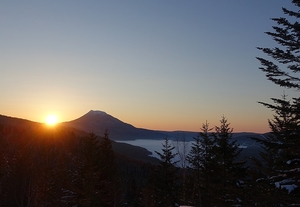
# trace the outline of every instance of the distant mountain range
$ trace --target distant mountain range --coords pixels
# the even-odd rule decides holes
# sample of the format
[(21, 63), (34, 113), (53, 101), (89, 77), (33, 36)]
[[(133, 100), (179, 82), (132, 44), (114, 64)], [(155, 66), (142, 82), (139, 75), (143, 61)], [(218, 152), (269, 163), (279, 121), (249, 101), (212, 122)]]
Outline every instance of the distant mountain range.
[[(27, 132), (34, 135), (46, 130), (47, 131), (51, 130), (42, 123), (35, 122), (28, 120), (19, 118), (0, 115), (0, 128), (1, 130), (5, 129), (5, 131), (10, 132), (16, 131)], [(158, 161), (156, 158), (148, 156), (153, 153), (144, 148), (124, 143), (119, 143), (112, 140), (112, 145), (114, 150), (119, 157), (126, 157), (132, 160), (136, 160), (149, 163), (157, 163)], [(87, 132), (81, 128), (79, 129), (72, 127), (67, 124), (59, 124), (55, 128), (54, 127), (55, 131), (63, 131), (67, 133), (72, 133), (78, 137), (83, 137), (88, 135), (88, 131), (89, 133), (95, 130), (87, 130)], [(0, 135), (0, 139), (2, 138)]]
[[(198, 132), (182, 131), (164, 131), (152, 130), (137, 128), (114, 117), (102, 111), (97, 111), (91, 110), (86, 114), (79, 118), (72, 121), (62, 123), (66, 126), (73, 127), (80, 130), (88, 132), (92, 132), (100, 136), (102, 135), (106, 129), (108, 130), (110, 139), (117, 141), (122, 141), (142, 139), (149, 140), (163, 140), (167, 136), (172, 140), (182, 140), (184, 136), (186, 141), (193, 141), (193, 137), (197, 136)], [(258, 157), (259, 151), (261, 150), (260, 145), (250, 138), (256, 137), (256, 138), (265, 136), (262, 134), (247, 132), (243, 132), (241, 133), (233, 133), (233, 140), (236, 140), (237, 142), (243, 150), (243, 157), (249, 156), (253, 156)]]
[[(184, 136), (186, 141), (192, 141), (194, 136), (195, 138), (198, 132), (182, 131), (162, 131), (137, 128), (114, 117), (102, 111), (91, 110), (84, 115), (74, 120), (68, 122), (64, 122), (58, 125), (72, 131), (81, 136), (88, 133), (94, 133), (97, 135), (102, 136), (107, 129), (111, 140), (120, 141), (124, 141), (141, 139), (150, 140), (164, 140), (168, 136), (172, 140), (182, 140)], [(261, 134), (253, 133), (248, 133), (233, 133), (233, 139), (237, 141), (237, 142), (243, 150), (243, 156), (258, 156), (260, 146), (250, 138), (255, 137), (261, 137), (265, 135)], [(23, 119), (9, 117), (0, 115), (0, 124), (5, 125), (21, 127), (32, 129), (43, 126), (43, 124)], [(116, 150), (125, 155), (134, 158), (134, 153), (129, 152), (140, 150), (135, 147), (127, 144), (114, 142), (113, 145)], [(151, 155), (149, 151), (145, 150), (143, 154)]]
[[(166, 136), (173, 140), (185, 138), (188, 141), (192, 141), (193, 137), (197, 136), (198, 132), (184, 131), (166, 131), (152, 130), (140, 128), (137, 128), (114, 117), (102, 111), (91, 110), (83, 116), (71, 121), (62, 123), (63, 125), (71, 127), (87, 132), (92, 132), (100, 136), (103, 135), (104, 131), (107, 129), (112, 140), (119, 140), (117, 141), (126, 140), (147, 139), (158, 140), (162, 140), (166, 138)], [(250, 140), (245, 140), (242, 138), (249, 137), (257, 137), (262, 136), (261, 134), (248, 132), (243, 132), (241, 133), (233, 133), (233, 137), (240, 140), (240, 144), (249, 144), (248, 141)]]
[(107, 129), (109, 134), (110, 139), (115, 140), (124, 140), (147, 139), (164, 139), (166, 135), (165, 132), (145, 129), (135, 127), (127, 123), (123, 122), (116, 118), (102, 111), (91, 110), (86, 114), (79, 118), (71, 121), (62, 123), (63, 125), (75, 128), (84, 131), (88, 132), (92, 132), (100, 136), (102, 136), (105, 130)]

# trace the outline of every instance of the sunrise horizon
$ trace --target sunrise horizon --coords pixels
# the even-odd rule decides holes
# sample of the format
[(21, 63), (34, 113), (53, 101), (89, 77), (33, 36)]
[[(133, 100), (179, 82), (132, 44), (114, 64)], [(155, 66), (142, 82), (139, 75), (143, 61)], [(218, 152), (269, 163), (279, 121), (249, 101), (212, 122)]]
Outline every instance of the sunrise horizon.
[(264, 33), (272, 29), (273, 22), (270, 18), (282, 15), (282, 7), (291, 8), (290, 2), (258, 1), (229, 3), (208, 1), (161, 2), (156, 0), (149, 2), (134, 1), (130, 3), (121, 1), (113, 2), (90, 2), (84, 4), (80, 1), (52, 2), (5, 2), (0, 9), (2, 31), (0, 68), (3, 72), (1, 78), (0, 87), (8, 90), (2, 90), (0, 103), (1, 113), (43, 123), (49, 114), (55, 114), (60, 122), (70, 121), (83, 115), (92, 109), (98, 109), (136, 127), (157, 130), (176, 130), (199, 131), (203, 123), (207, 121), (215, 127), (223, 115), (227, 118), (235, 132), (249, 131), (263, 133), (269, 131), (268, 120), (273, 118), (273, 112), (257, 102), (273, 103), (269, 98), (280, 98), (284, 92), (290, 98), (298, 96), (297, 91), (280, 87), (272, 83), (259, 68), (261, 63), (255, 58), (265, 55), (256, 47), (273, 47), (275, 42)]
[(300, 206), (300, 9), (300, 0), (280, 1), (269, 0), (235, 1), (200, 0), (188, 1), (135, 0), (93, 1), (71, 0), (57, 1), (16, 1), (1, 1), (0, 14), (0, 89), (0, 204), (6, 206), (103, 206), (150, 207), (154, 206), (183, 207), (206, 206)]
[[(139, 128), (157, 131), (171, 131), (169, 132), (175, 131), (198, 132), (202, 131), (200, 129), (203, 123), (208, 122), (212, 128), (219, 125), (219, 121), (223, 115), (220, 116), (218, 120), (211, 120), (207, 119), (200, 123), (195, 127), (196, 123), (191, 127), (187, 126), (183, 127), (179, 125), (172, 126), (172, 124), (168, 123), (163, 123), (159, 125), (147, 122), (143, 122), (140, 120), (130, 122), (126, 120), (126, 118), (129, 120), (137, 120), (129, 117), (120, 118), (111, 113), (101, 110), (91, 109), (82, 114), (75, 117), (75, 116), (68, 118), (62, 118), (64, 117), (62, 113), (54, 113), (56, 112), (48, 113), (43, 117), (39, 119), (33, 119), (29, 117), (24, 117), (16, 115), (12, 115), (0, 113), (1, 115), (14, 118), (22, 119), (35, 122), (40, 123), (46, 124), (50, 126), (55, 126), (55, 125), (73, 121), (81, 117), (86, 115), (91, 112), (103, 112), (127, 124), (133, 125), (134, 127)], [(233, 123), (224, 115), (225, 118), (227, 118), (231, 128), (233, 128), (233, 133), (244, 133), (242, 132), (251, 133), (257, 133), (262, 134), (270, 132), (267, 120), (265, 126), (259, 127), (255, 130), (255, 126), (249, 127), (241, 126), (237, 126), (239, 127), (234, 126), (234, 121)], [(144, 120), (147, 120), (147, 117), (144, 117)], [(269, 129), (265, 131), (265, 127)], [(244, 125), (248, 125), (245, 122)]]

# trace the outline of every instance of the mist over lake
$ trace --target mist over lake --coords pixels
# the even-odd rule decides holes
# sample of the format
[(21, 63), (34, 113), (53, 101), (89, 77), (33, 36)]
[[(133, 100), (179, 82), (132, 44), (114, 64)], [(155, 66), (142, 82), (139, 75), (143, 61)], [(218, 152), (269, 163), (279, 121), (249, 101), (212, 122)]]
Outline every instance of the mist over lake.
[[(162, 152), (162, 151), (163, 146), (161, 145), (165, 143), (165, 140), (154, 140), (136, 139), (138, 140), (121, 141), (117, 141), (117, 142), (130, 144), (136, 146), (142, 147), (147, 149), (148, 151), (152, 152), (152, 154), (151, 156), (158, 158), (160, 157), (155, 152), (155, 151)], [(177, 141), (171, 140), (170, 139), (170, 144), (173, 146), (175, 146)], [(186, 143), (188, 144), (188, 152), (190, 149), (190, 147), (192, 143), (191, 141), (187, 141)], [(179, 145), (183, 145), (183, 143), (182, 141), (178, 141)], [(174, 153), (176, 153), (176, 147), (174, 150)], [(178, 160), (179, 158), (177, 157), (176, 159)]]
[[(247, 159), (250, 157), (259, 157), (259, 153), (261, 149), (259, 144), (250, 138), (250, 135), (247, 133), (237, 133), (233, 135), (237, 143), (242, 150), (241, 157), (241, 159)], [(154, 151), (160, 152), (161, 153), (163, 148), (162, 144), (164, 144), (166, 140), (162, 139), (159, 140), (155, 139), (138, 139), (134, 140), (116, 140), (116, 142), (120, 143), (124, 143), (144, 148), (151, 152), (151, 156), (159, 159), (159, 158), (158, 154)], [(175, 147), (175, 148), (172, 153), (178, 153), (178, 149), (177, 145), (181, 149), (179, 150), (182, 154), (182, 149), (184, 145), (184, 141), (176, 140), (169, 140), (169, 144)], [(193, 142), (194, 141), (190, 139), (185, 141), (187, 147), (186, 150), (186, 155), (189, 153)], [(180, 158), (178, 154), (174, 159), (173, 161), (180, 161), (175, 165), (180, 166), (181, 166)], [(255, 134), (257, 137), (261, 136), (263, 135)], [(250, 134), (253, 136), (254, 138), (254, 134)]]

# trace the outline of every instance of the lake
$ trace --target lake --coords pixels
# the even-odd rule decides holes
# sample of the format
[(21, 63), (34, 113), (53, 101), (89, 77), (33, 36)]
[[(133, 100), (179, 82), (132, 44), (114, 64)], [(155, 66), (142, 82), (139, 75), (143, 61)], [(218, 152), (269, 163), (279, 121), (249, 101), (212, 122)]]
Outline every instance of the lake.
[[(162, 148), (164, 147), (161, 145), (165, 143), (165, 140), (154, 140), (136, 139), (138, 140), (119, 141), (115, 141), (121, 143), (125, 143), (136, 146), (142, 147), (146, 149), (151, 152), (153, 157), (159, 158), (158, 154), (154, 152), (156, 151), (162, 153)], [(187, 141), (186, 143), (187, 145), (187, 153), (189, 152), (192, 142)], [(177, 141), (169, 140), (170, 145), (172, 146), (176, 146)], [(178, 161), (181, 159), (177, 155), (173, 161)], [(183, 142), (179, 141), (179, 146), (181, 147), (183, 146)], [(177, 153), (176, 148), (173, 151), (173, 153)], [(179, 162), (178, 164), (180, 164)]]
[[(131, 145), (142, 147), (146, 149), (151, 152), (153, 157), (159, 158), (159, 157), (155, 151), (162, 153), (163, 144), (165, 143), (165, 140), (158, 140), (140, 139), (136, 139), (138, 140), (118, 141), (117, 142), (130, 144)], [(239, 148), (243, 149), (241, 156), (244, 157), (249, 157), (253, 156), (255, 157), (259, 157), (260, 145), (248, 137), (248, 138), (244, 136), (245, 137), (240, 137), (236, 140), (238, 140), (237, 144), (239, 144)], [(193, 141), (186, 141), (187, 147), (186, 153), (188, 154), (192, 145)], [(175, 146), (177, 142), (173, 140), (169, 140), (169, 142), (171, 146)], [(180, 157), (177, 155), (173, 161), (180, 161)], [(180, 147), (182, 148), (184, 142), (180, 141), (178, 141)], [(173, 152), (173, 153), (177, 153), (176, 147)], [(176, 165), (181, 165), (182, 163), (180, 162)], [(184, 150), (178, 150), (181, 152)]]

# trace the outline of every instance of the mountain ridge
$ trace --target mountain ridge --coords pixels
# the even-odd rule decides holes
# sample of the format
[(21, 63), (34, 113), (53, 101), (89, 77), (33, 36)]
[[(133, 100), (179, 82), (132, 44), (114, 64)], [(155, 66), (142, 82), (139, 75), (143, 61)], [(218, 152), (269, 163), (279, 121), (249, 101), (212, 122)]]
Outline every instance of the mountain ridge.
[[(158, 140), (162, 140), (166, 138), (166, 136), (173, 140), (181, 140), (184, 138), (188, 141), (192, 141), (194, 136), (195, 138), (199, 132), (187, 131), (179, 130), (171, 131), (153, 130), (141, 128), (136, 127), (121, 120), (103, 111), (99, 110), (90, 110), (89, 112), (78, 118), (64, 123), (63, 124), (88, 132), (92, 132), (100, 136), (107, 130), (112, 140), (120, 141), (125, 140), (147, 139)], [(249, 137), (253, 136), (255, 137), (263, 135), (258, 133), (252, 132), (237, 132), (232, 134), (234, 138), (243, 137)]]
[(89, 112), (78, 118), (67, 122), (63, 122), (62, 124), (82, 130), (88, 132), (92, 132), (100, 136), (107, 130), (112, 140), (124, 140), (145, 139), (165, 139), (165, 133), (161, 131), (152, 130), (134, 127), (133, 125), (124, 122), (110, 115), (103, 111), (97, 110), (90, 110)]
[[(46, 124), (32, 121), (25, 119), (3, 115), (0, 114), (0, 131), (7, 133), (5, 134), (10, 134), (18, 131), (18, 136), (24, 134), (28, 133), (34, 136), (42, 136), (42, 137), (46, 134), (50, 133), (55, 132), (55, 134), (60, 133), (70, 134), (74, 134), (74, 141), (80, 137), (87, 137), (89, 132), (90, 131), (84, 131), (77, 128), (71, 126), (67, 126), (63, 124), (58, 124), (54, 127), (48, 127)], [(156, 163), (159, 161), (155, 158), (150, 156), (152, 153), (145, 148), (124, 143), (119, 143), (113, 140), (112, 141), (112, 146), (117, 155), (124, 156), (130, 159), (150, 163)], [(103, 134), (100, 135), (99, 138), (101, 138)], [(4, 138), (1, 135), (0, 138)]]
[[(167, 135), (169, 139), (176, 141), (193, 141), (193, 138), (197, 136), (199, 132), (181, 131), (162, 131), (137, 128), (130, 124), (124, 122), (110, 115), (103, 111), (95, 110), (90, 110), (89, 112), (78, 118), (71, 121), (58, 124), (58, 128), (66, 127), (66, 130), (71, 130), (79, 136), (83, 136), (89, 133), (94, 133), (100, 137), (102, 137), (105, 131), (108, 129), (109, 137), (113, 142), (114, 148), (122, 154), (131, 156), (135, 159), (140, 159), (132, 154), (137, 149), (131, 148), (130, 150), (129, 146), (118, 142), (133, 140), (164, 140)], [(260, 148), (259, 144), (252, 139), (252, 137), (260, 138), (265, 135), (263, 134), (248, 132), (240, 132), (236, 133), (233, 133), (233, 140), (242, 147), (244, 156), (258, 156)], [(44, 128), (45, 126), (43, 123), (35, 122), (28, 120), (0, 115), (0, 128), (2, 125), (15, 126), (24, 130), (35, 130), (38, 128)], [(124, 150), (124, 145), (127, 149)], [(149, 153), (145, 151), (144, 154)]]

